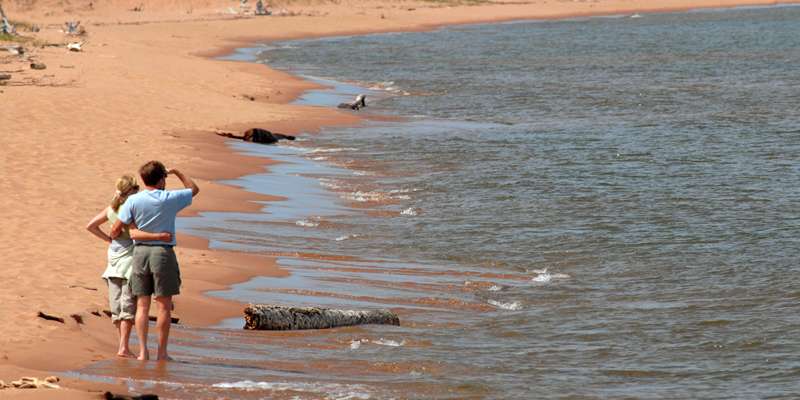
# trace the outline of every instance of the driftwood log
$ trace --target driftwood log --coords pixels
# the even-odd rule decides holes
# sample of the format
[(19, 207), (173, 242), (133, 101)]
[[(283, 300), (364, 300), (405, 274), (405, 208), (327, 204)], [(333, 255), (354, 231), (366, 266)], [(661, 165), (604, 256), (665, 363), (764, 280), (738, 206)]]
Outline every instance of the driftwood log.
[(274, 133), (265, 129), (257, 128), (252, 128), (247, 130), (241, 135), (230, 132), (217, 131), (216, 134), (222, 136), (232, 138), (241, 139), (248, 142), (267, 144), (273, 144), (283, 139), (292, 141), (296, 139), (295, 136), (281, 134), (279, 133)]
[(342, 310), (311, 307), (291, 307), (275, 305), (255, 305), (251, 304), (244, 309), (245, 319), (244, 329), (251, 330), (287, 330), (320, 329), (367, 324), (399, 325), (399, 319), (397, 315), (388, 310), (372, 310), (368, 311), (358, 310)]
[(340, 103), (337, 108), (356, 110), (366, 107), (366, 95), (360, 93), (355, 99), (355, 100), (349, 103)]

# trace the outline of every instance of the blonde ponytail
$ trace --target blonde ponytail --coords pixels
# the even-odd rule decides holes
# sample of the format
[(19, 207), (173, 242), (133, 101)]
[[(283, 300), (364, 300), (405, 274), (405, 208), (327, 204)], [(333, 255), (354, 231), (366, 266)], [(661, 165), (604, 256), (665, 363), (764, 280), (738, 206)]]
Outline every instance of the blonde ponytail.
[(126, 174), (117, 179), (116, 184), (116, 192), (112, 200), (110, 205), (113, 211), (117, 212), (120, 206), (126, 201), (129, 196), (138, 192), (139, 186), (134, 176)]

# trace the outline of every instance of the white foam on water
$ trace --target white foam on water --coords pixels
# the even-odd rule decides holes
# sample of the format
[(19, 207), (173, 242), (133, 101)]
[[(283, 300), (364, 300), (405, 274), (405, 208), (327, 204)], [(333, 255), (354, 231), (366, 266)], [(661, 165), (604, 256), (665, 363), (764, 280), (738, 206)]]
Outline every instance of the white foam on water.
[(320, 156), (316, 157), (313, 157), (312, 160), (315, 161), (323, 161), (328, 160), (328, 157)]
[(487, 301), (490, 305), (492, 305), (501, 309), (514, 311), (515, 310), (520, 310), (522, 307), (521, 303), (517, 302), (512, 302), (508, 303), (492, 300), (491, 299)]
[(294, 223), (298, 226), (305, 227), (316, 227), (320, 225), (318, 224), (320, 223), (306, 220), (299, 220)]
[(548, 283), (555, 279), (568, 279), (572, 277), (568, 274), (558, 273), (552, 273), (552, 274), (548, 272), (548, 268), (538, 270), (536, 269), (528, 271), (538, 274), (537, 276), (531, 279), (532, 282), (543, 283)]
[(497, 285), (493, 285), (487, 289), (490, 291), (498, 291), (502, 290), (502, 287)]
[(362, 171), (354, 170), (352, 173), (357, 176), (369, 176), (374, 175), (374, 173), (367, 171)]
[(335, 241), (342, 241), (350, 239), (352, 239), (360, 237), (360, 235), (356, 234), (349, 234), (351, 235), (347, 235), (341, 236), (336, 238)]
[(341, 183), (342, 182), (334, 179), (325, 178), (321, 178), (319, 181), (321, 186), (331, 189), (335, 190), (336, 189), (340, 189), (342, 188)]
[(406, 210), (401, 211), (400, 215), (415, 216), (419, 215), (417, 209), (413, 208), (404, 209)]
[(378, 201), (383, 200), (389, 198), (385, 193), (377, 192), (369, 192), (355, 191), (357, 192), (348, 193), (342, 196), (343, 198), (354, 201), (359, 202), (363, 202)]
[(542, 283), (547, 283), (551, 281), (552, 279), (552, 275), (548, 273), (543, 273), (531, 279), (533, 282)]
[(333, 153), (345, 151), (356, 151), (359, 149), (355, 148), (313, 148), (306, 151), (307, 154), (329, 153)]
[(371, 396), (367, 388), (361, 385), (353, 385), (329, 383), (278, 382), (266, 382), (262, 381), (256, 382), (248, 380), (234, 382), (223, 382), (212, 385), (212, 387), (222, 389), (231, 389), (249, 391), (267, 390), (272, 391), (285, 391), (304, 392), (323, 395), (325, 399), (337, 400), (356, 399), (369, 399)]
[(399, 342), (382, 338), (378, 339), (371, 342), (378, 345), (393, 347), (400, 347), (405, 345), (405, 340), (403, 340)]
[(352, 340), (350, 344), (350, 349), (352, 350), (356, 350), (360, 348), (362, 343), (364, 343), (368, 342), (368, 339), (360, 339), (358, 340)]

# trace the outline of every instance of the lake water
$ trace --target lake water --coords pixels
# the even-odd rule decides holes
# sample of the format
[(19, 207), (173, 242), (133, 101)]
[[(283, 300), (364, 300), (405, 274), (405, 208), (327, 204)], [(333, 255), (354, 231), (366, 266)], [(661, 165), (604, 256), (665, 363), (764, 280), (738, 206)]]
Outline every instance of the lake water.
[(176, 398), (797, 398), (800, 394), (800, 287), (800, 118), (796, 112), (800, 95), (800, 8), (788, 6), (451, 27), (431, 32), (374, 35), (272, 43), (239, 52), (232, 57), (267, 63), (330, 86), (307, 94), (297, 101), (328, 108), (366, 92), (368, 107), (361, 114), (402, 118), (372, 118), (357, 127), (329, 129), (277, 147), (230, 142), (238, 151), (285, 161), (267, 172), (231, 181), (254, 191), (289, 197), (290, 201), (269, 203), (261, 214), (208, 213), (179, 221), (182, 230), (211, 238), (213, 247), (274, 254), (292, 274), (289, 278), (257, 278), (215, 295), (242, 301), (349, 308), (390, 308), (401, 315), (401, 327), (371, 326), (299, 333), (241, 332), (241, 320), (228, 321), (212, 329), (178, 329), (177, 362), (161, 368), (122, 361), (95, 365), (78, 374), (93, 380), (129, 376), (133, 391), (157, 390)]

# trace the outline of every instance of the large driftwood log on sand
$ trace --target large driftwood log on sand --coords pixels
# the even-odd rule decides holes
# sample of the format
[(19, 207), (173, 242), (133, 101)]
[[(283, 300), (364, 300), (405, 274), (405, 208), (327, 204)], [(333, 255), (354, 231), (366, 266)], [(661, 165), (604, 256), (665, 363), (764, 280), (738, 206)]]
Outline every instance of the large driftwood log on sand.
[(311, 307), (292, 307), (273, 305), (255, 305), (251, 304), (244, 309), (245, 319), (244, 329), (251, 330), (284, 330), (321, 329), (364, 324), (376, 324), (399, 325), (399, 319), (397, 315), (388, 310), (372, 310), (368, 311), (358, 310), (342, 310)]
[(216, 134), (221, 136), (243, 140), (249, 142), (265, 144), (273, 144), (283, 139), (292, 141), (296, 139), (294, 136), (271, 132), (265, 129), (257, 128), (252, 128), (245, 131), (244, 133), (240, 135), (230, 132), (216, 131)]

